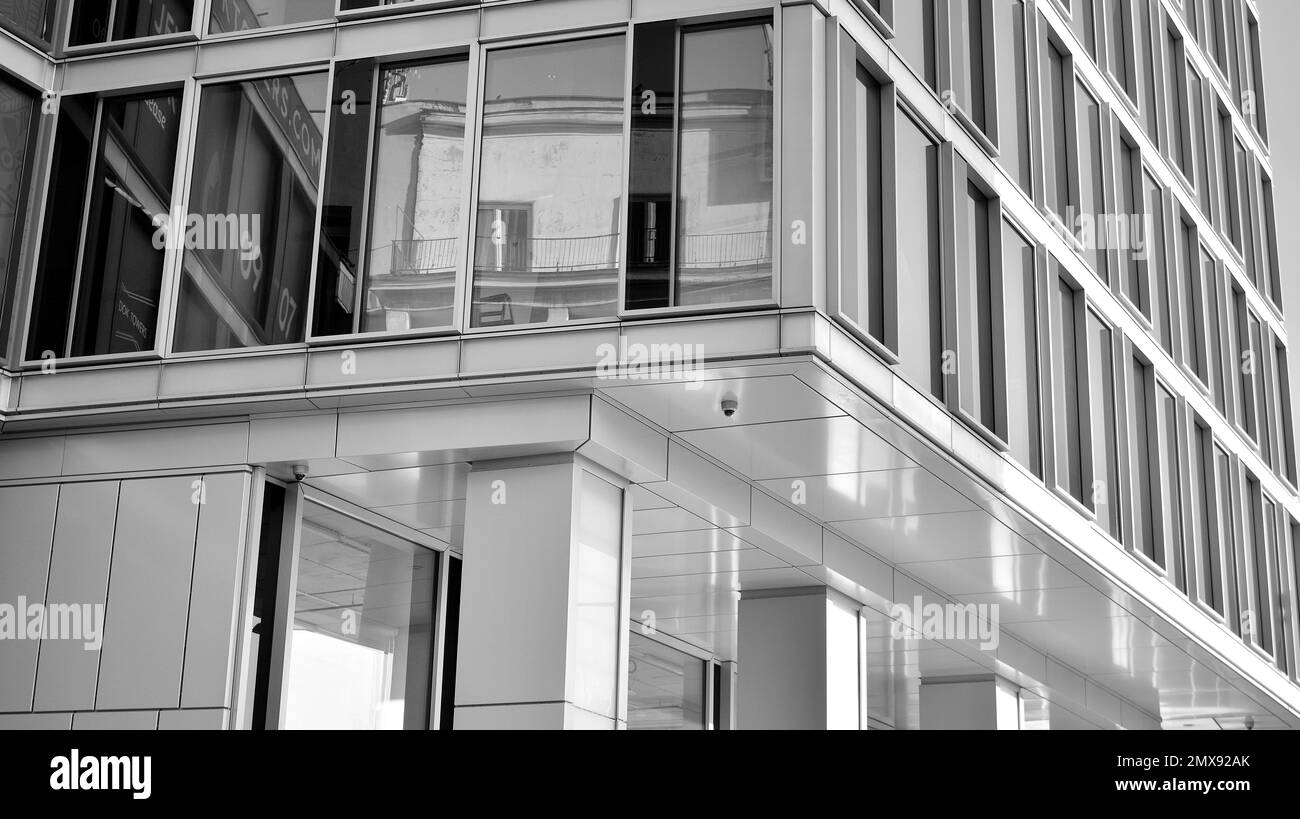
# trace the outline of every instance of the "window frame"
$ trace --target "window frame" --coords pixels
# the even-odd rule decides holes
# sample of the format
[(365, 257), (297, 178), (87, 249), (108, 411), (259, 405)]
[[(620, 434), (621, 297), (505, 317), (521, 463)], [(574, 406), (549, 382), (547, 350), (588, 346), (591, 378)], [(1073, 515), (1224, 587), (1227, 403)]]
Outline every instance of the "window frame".
[[(1091, 411), (1085, 396), (1089, 371), (1087, 317), (1090, 303), (1083, 285), (1067, 267), (1048, 254), (1048, 288), (1044, 295), (1047, 301), (1048, 343), (1046, 353), (1049, 362), (1047, 382), (1052, 387), (1048, 392), (1046, 413), (1052, 420), (1051, 453), (1050, 470), (1051, 478), (1048, 485), (1056, 494), (1091, 522), (1096, 523), (1096, 515), (1090, 500), (1094, 477)], [(1077, 457), (1063, 452), (1063, 448), (1071, 445), (1068, 433), (1071, 392), (1057, 361), (1064, 362), (1073, 354), (1075, 380), (1073, 398), (1078, 444)], [(1071, 290), (1072, 348), (1064, 348), (1062, 286)], [(1069, 460), (1072, 456), (1078, 458), (1080, 499), (1070, 489)]]
[(476, 71), (481, 65), (477, 52), (478, 46), (368, 57), (334, 57), (329, 64), (328, 100), (332, 101), (327, 114), (322, 146), (322, 174), (318, 191), (309, 295), (304, 337), (308, 346), (324, 346), (360, 341), (397, 341), (415, 338), (438, 338), (465, 332), (462, 325), (469, 280), (468, 270), (471, 248), (463, 246), (457, 257), (451, 325), (400, 331), (376, 330), (360, 331), (368, 261), (364, 258), (357, 271), (354, 297), (353, 330), (349, 333), (318, 335), (316, 324), (317, 299), (327, 294), (318, 293), (320, 253), (324, 223), (325, 193), (333, 134), (331, 126), (335, 83), (340, 64), (368, 59), (372, 61), (370, 111), (364, 167), (363, 210), (359, 239), (362, 256), (368, 244), (374, 221), (373, 206), (377, 181), (375, 172), (380, 141), (378, 131), (381, 106), (378, 102), (378, 90), (383, 70), (464, 60), (467, 64), (465, 151), (462, 170), (461, 214), (458, 238), (464, 241), (470, 230), (470, 214), (477, 188), (471, 175), (479, 151), (472, 141), (481, 105), (481, 74)]
[[(482, 96), (487, 57), (490, 52), (500, 49), (553, 42), (582, 40), (624, 32), (626, 47), (626, 61), (623, 86), (626, 90), (622, 158), (622, 192), (619, 207), (618, 289), (615, 314), (608, 317), (554, 322), (509, 325), (511, 329), (544, 329), (604, 323), (632, 318), (670, 317), (772, 309), (780, 307), (782, 288), (782, 256), (786, 241), (782, 218), (783, 208), (782, 171), (783, 15), (759, 9), (720, 20), (695, 17), (676, 18), (675, 92), (679, 101), (674, 108), (674, 199), (680, 182), (680, 125), (681, 119), (680, 88), (682, 80), (682, 41), (684, 34), (694, 31), (722, 30), (757, 25), (771, 25), (773, 34), (773, 83), (771, 195), (771, 290), (767, 299), (631, 309), (626, 307), (628, 220), (628, 204), (630, 185), (632, 105), (630, 82), (636, 43), (636, 23), (584, 31), (482, 44), (480, 50), (478, 98)], [(481, 104), (473, 128), (474, 176), (470, 236), (477, 232), (483, 112)], [(501, 327), (473, 327), (471, 322), (473, 277), (472, 262), (466, 275), (462, 333), (469, 334), (499, 332)], [(676, 237), (670, 275), (677, 275)], [(678, 225), (675, 207), (674, 236)]]
[[(88, 171), (83, 186), (82, 210), (76, 236), (78, 247), (61, 354), (48, 357), (31, 358), (28, 354), (36, 308), (39, 274), (46, 229), (45, 217), (50, 199), (54, 194), (53, 162), (57, 141), (57, 124), (67, 95), (61, 94), (54, 98), (56, 108), (50, 119), (52, 126), (40, 165), (41, 176), (38, 209), (32, 223), (34, 230), (31, 246), (29, 282), (23, 295), (25, 304), (21, 314), (20, 345), (16, 351), (21, 369), (44, 369), (159, 360), (168, 357), (172, 341), (175, 306), (174, 289), (178, 287), (183, 248), (166, 247), (160, 277), (159, 301), (152, 349), (133, 352), (73, 356), (65, 354), (75, 331), (74, 321), (77, 302), (77, 289), (84, 275), (86, 233), (93, 197), (95, 174), (103, 125), (103, 108), (106, 100), (138, 96), (160, 89), (152, 87), (115, 89), (110, 93), (84, 92), (95, 97), (93, 132), (89, 149)], [(181, 98), (177, 140), (168, 213), (185, 208), (190, 177), (200, 80), (192, 77), (181, 83), (163, 86), (176, 89)]]
[(50, 179), (50, 158), (53, 148), (54, 125), (58, 118), (40, 115), (44, 91), (13, 73), (0, 69), (0, 81), (13, 87), (15, 91), (30, 98), (32, 107), (26, 130), (21, 176), (13, 203), (15, 209), (8, 258), (4, 262), (7, 268), (0, 276), (0, 369), (22, 362), (25, 347), (15, 345), (24, 340), (27, 326), (22, 308), (32, 287), (31, 275), (32, 259), (38, 249), (45, 206), (45, 195)]
[[(1004, 207), (995, 187), (980, 176), (948, 141), (940, 146), (941, 209), (947, 212), (949, 229), (941, 237), (941, 244), (952, 248), (942, 254), (943, 351), (956, 352), (956, 365), (953, 372), (943, 374), (944, 402), (947, 409), (998, 451), (1008, 451), (1007, 432), (998, 426), (1007, 401), (1006, 378), (1005, 315), (1003, 301), (990, 295), (1003, 292), (1002, 224)], [(982, 373), (974, 385), (967, 382), (962, 364), (970, 353), (965, 349), (966, 331), (958, 294), (970, 240), (966, 230), (968, 190), (973, 187), (986, 201), (984, 226), (988, 256), (987, 285), (990, 313), (987, 317), (990, 373)], [(987, 389), (991, 406), (987, 408), (992, 424), (980, 418), (978, 412), (966, 405), (966, 391)], [(980, 324), (977, 319), (973, 333), (980, 335)]]
[[(191, 0), (191, 24), (189, 28), (170, 33), (143, 36), (117, 40), (107, 40), (97, 43), (72, 44), (72, 25), (75, 18), (75, 5), (83, 0), (71, 0), (67, 4), (67, 9), (55, 20), (58, 56), (73, 57), (176, 44), (197, 42), (206, 30), (209, 5), (205, 0)], [(116, 4), (110, 6), (110, 17), (115, 15)]]
[[(840, 229), (839, 242), (840, 263), (836, 267), (836, 277), (827, 294), (828, 311), (843, 328), (891, 365), (897, 365), (898, 312), (889, 308), (897, 303), (897, 155), (896, 144), (900, 99), (896, 85), (885, 70), (862, 49), (847, 31), (840, 29), (841, 47), (838, 68), (841, 112), (839, 142)], [(847, 313), (844, 286), (846, 275), (858, 276), (860, 288), (872, 286), (871, 278), (863, 276), (864, 266), (858, 258), (858, 236), (847, 228), (851, 217), (855, 226), (858, 222), (857, 144), (856, 98), (859, 69), (871, 76), (879, 88), (879, 140), (881, 167), (880, 220), (880, 297), (883, 313), (879, 337), (871, 326), (871, 315), (865, 323)]]
[[(316, 273), (324, 187), (329, 147), (329, 111), (327, 106), (321, 138), (321, 159), (316, 181), (317, 192), (309, 252), (311, 256), (307, 277), (306, 298), (301, 308), (305, 313), (300, 341), (257, 346), (187, 351), (176, 350), (174, 327), (180, 316), (180, 290), (184, 275), (184, 250), (176, 251), (175, 268), (170, 270), (171, 280), (164, 279), (164, 301), (169, 310), (164, 358), (180, 360), (218, 355), (227, 356), (308, 348), (315, 303)], [(305, 74), (324, 73), (326, 82), (326, 101), (332, 100), (334, 76), (333, 67), (335, 60), (326, 63), (316, 62), (293, 67), (235, 73), (193, 79), (192, 113), (181, 138), (186, 150), (183, 186), (179, 192), (179, 206), (188, 212), (195, 172), (193, 151), (197, 143), (203, 91), (210, 86), (228, 85), (270, 78), (287, 78)]]

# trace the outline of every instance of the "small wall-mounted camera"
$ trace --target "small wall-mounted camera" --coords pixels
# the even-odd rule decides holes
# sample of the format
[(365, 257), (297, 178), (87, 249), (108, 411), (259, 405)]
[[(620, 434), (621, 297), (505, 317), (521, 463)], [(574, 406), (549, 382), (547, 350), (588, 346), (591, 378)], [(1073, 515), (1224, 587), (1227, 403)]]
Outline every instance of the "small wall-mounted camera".
[(738, 401), (735, 397), (728, 396), (721, 401), (721, 411), (726, 418), (731, 418), (737, 414), (739, 406)]
[(303, 463), (297, 463), (292, 466), (293, 475), (296, 482), (301, 482), (309, 475), (309, 468), (307, 464)]

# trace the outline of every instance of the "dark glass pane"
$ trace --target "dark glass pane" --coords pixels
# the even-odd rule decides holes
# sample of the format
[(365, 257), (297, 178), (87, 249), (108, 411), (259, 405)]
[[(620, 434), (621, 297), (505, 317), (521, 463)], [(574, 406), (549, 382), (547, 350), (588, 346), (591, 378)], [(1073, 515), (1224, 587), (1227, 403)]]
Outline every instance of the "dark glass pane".
[(169, 212), (181, 103), (180, 92), (166, 96), (110, 99), (103, 102), (97, 165), (92, 181), (91, 202), (86, 229), (70, 355), (81, 356), (149, 350), (154, 347), (165, 252), (156, 229)]
[(57, 8), (55, 0), (0, 0), (0, 26), (22, 36), (28, 37), (48, 45), (52, 38), (52, 30)]
[(367, 164), (373, 120), (372, 97), (375, 72), (374, 60), (338, 62), (335, 69), (329, 128), (329, 150), (326, 165), (317, 268), (317, 279), (312, 330), (316, 336), (325, 336), (353, 333), (359, 325), (355, 318), (365, 217)]
[[(80, 226), (85, 206), (86, 186), (90, 170), (96, 103), (94, 95), (64, 96), (60, 103), (39, 260), (36, 274), (34, 300), (28, 338), (27, 358), (62, 357), (67, 354), (67, 336), (80, 244), (76, 239), (69, 241), (66, 226)], [(52, 225), (65, 226), (64, 230), (54, 231)]]
[(4, 359), (19, 251), (21, 246), (23, 222), (27, 215), (26, 199), (29, 183), (29, 170), (32, 154), (39, 102), (34, 95), (0, 76), (0, 359)]
[(897, 255), (898, 325), (897, 353), (903, 370), (923, 389), (942, 396), (942, 344), (939, 227), (939, 181), (938, 146), (905, 115), (898, 119), (897, 150)]
[(676, 101), (677, 26), (675, 22), (657, 22), (636, 27), (632, 75), (632, 118), (629, 196), (626, 303), (628, 309), (664, 307), (672, 304), (672, 283), (671, 270), (675, 232), (674, 194), (676, 177), (674, 132)]
[(174, 349), (188, 351), (301, 342), (311, 262), (327, 77), (323, 72), (289, 77), (275, 77), (206, 87), (201, 100), (189, 212), (185, 216), (185, 250)]
[(162, 35), (188, 31), (192, 28), (192, 0), (93, 0), (74, 0), (69, 44), (74, 46)]

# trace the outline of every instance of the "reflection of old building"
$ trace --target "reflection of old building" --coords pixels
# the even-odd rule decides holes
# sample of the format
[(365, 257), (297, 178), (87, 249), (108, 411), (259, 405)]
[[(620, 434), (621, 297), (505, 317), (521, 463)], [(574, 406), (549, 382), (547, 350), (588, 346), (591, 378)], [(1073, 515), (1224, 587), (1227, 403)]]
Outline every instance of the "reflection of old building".
[[(0, 597), (104, 605), (104, 644), (94, 652), (54, 639), (0, 642), (0, 727), (165, 727), (1102, 728), (1300, 726), (1300, 503), (1265, 108), (1257, 57), (1258, 13), (1253, 2), (872, 2), (791, 3), (772, 0), (612, 1), (163, 0), (110, 4), (0, 1), (0, 590)], [(1076, 215), (1136, 225), (1147, 246), (1096, 246)]]

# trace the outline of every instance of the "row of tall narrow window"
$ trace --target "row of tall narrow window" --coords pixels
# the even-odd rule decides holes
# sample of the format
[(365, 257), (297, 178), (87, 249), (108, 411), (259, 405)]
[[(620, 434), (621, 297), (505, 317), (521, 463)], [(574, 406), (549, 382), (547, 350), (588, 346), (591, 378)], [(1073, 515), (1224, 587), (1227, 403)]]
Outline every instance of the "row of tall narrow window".
[[(1184, 518), (1200, 507), (1189, 495), (1200, 456), (1190, 448), (1189, 428), (1209, 429), (1155, 374), (1155, 369), (1087, 299), (1080, 282), (1032, 240), (956, 150), (914, 115), (886, 76), (847, 48), (844, 132), (841, 143), (843, 241), (836, 311), (843, 325), (892, 363), (916, 387), (931, 394), (1085, 513), (1113, 538), (1143, 555), (1185, 593), (1194, 581), (1205, 586), (1200, 599), (1240, 629), (1242, 612), (1279, 617), (1279, 567), (1276, 542), (1263, 540), (1267, 527), (1279, 525), (1273, 502), (1259, 500), (1272, 522), (1233, 537), (1243, 556), (1231, 565), (1221, 552), (1209, 555), (1205, 531)], [(1267, 331), (1239, 287), (1198, 238), (1194, 221), (1162, 191), (1134, 148), (1126, 198), (1151, 226), (1146, 247), (1117, 254), (1124, 292), (1152, 319), (1154, 335), (1200, 382), (1278, 473), (1295, 483), (1295, 456), (1285, 347)], [(1229, 610), (1222, 588), (1239, 580), (1257, 608)], [(1080, 128), (1096, 130), (1100, 118), (1085, 115), (1095, 103), (1081, 96)], [(1262, 628), (1248, 635), (1271, 654), (1279, 648)], [(1228, 565), (1251, 567), (1226, 580)], [(1210, 436), (1201, 443), (1224, 451)]]
[[(1241, 0), (1192, 0), (1185, 5), (1188, 26), (1219, 70), (1233, 101), (1225, 102), (1188, 53), (1181, 29), (1154, 0), (1059, 0), (1079, 44), (1121, 93), (1151, 139), (1180, 173), (1204, 215), (1235, 248), (1252, 284), (1280, 311), (1282, 303), (1274, 230), (1271, 179), (1234, 128), (1234, 107), (1263, 139), (1266, 132), (1257, 17)], [(1033, 20), (1022, 0), (925, 0), (876, 6), (889, 20), (896, 49), (974, 136), (996, 146), (1001, 167), (1032, 197), (1035, 191), (1031, 110), (1034, 81), (1041, 90), (1043, 167), (1038, 172), (1044, 207), (1077, 236), (1083, 230), (1078, 221), (1124, 211), (1106, 178), (1105, 151), (1113, 143), (1137, 144), (1123, 126), (1075, 71), (1075, 46), (1054, 30), (1039, 13)], [(1101, 276), (1107, 275), (1103, 249), (1093, 242), (1080, 249)], [(1036, 51), (1041, 68), (1036, 79), (1029, 69)], [(950, 55), (938, 54), (937, 43), (950, 42)]]

